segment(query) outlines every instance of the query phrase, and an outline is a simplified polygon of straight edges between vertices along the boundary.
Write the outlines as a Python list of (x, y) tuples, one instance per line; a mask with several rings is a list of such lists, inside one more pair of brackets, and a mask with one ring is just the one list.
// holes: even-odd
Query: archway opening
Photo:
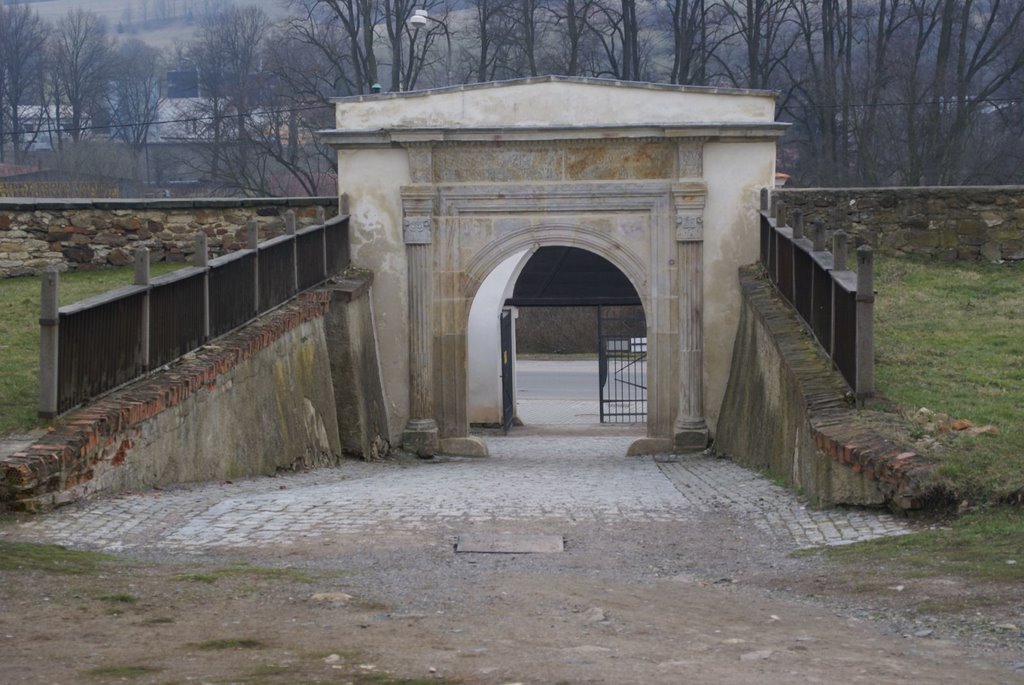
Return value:
[[(628, 277), (607, 259), (582, 248), (561, 245), (540, 247), (525, 255), (510, 257), (491, 272), (472, 304), (470, 332), (470, 423), (494, 426), (524, 425), (528, 427), (613, 426), (643, 429), (647, 416), (646, 378), (647, 324), (640, 296)], [(498, 370), (500, 387), (488, 387), (480, 373), (474, 373), (473, 359), (494, 359), (488, 371)], [(489, 335), (474, 334), (473, 318), (488, 321)], [(498, 303), (493, 295), (499, 285), (504, 285), (505, 297)], [(480, 311), (485, 301), (488, 312)], [(497, 276), (499, 283), (489, 282)]]

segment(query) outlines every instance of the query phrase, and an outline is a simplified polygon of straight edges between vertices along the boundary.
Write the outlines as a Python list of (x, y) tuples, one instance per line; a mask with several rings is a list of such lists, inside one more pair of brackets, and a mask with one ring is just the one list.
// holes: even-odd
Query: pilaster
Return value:
[(428, 186), (407, 186), (402, 188), (403, 218), (403, 237), (407, 252), (408, 268), (410, 405), (409, 420), (403, 432), (403, 448), (424, 457), (434, 455), (439, 449), (438, 427), (434, 416), (433, 371), (433, 333), (432, 326), (433, 292), (433, 190)]
[(703, 183), (677, 184), (673, 189), (673, 202), (675, 211), (678, 275), (678, 309), (680, 338), (679, 379), (679, 409), (674, 428), (674, 446), (676, 452), (701, 451), (707, 446), (709, 433), (704, 415), (703, 398), (703, 217), (706, 190)]

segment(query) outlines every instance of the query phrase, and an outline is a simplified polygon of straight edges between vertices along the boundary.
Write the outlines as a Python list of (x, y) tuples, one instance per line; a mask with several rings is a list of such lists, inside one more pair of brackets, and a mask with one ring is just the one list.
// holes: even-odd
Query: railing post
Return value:
[(783, 202), (778, 202), (775, 210), (776, 216), (776, 226), (779, 228), (787, 224), (788, 216), (787, 206)]
[(316, 208), (316, 223), (321, 226), (321, 246), (323, 269), (323, 278), (325, 280), (331, 276), (329, 265), (328, 252), (328, 245), (326, 221), (326, 211), (321, 205)]
[(858, 401), (874, 394), (873, 306), (874, 300), (873, 275), (873, 253), (870, 246), (865, 245), (857, 248), (857, 286), (856, 305), (857, 309), (856, 354), (856, 387), (854, 388)]
[(297, 293), (299, 289), (299, 265), (297, 244), (296, 231), (296, 216), (294, 210), (287, 210), (284, 214), (284, 218), (286, 233), (292, 237), (291, 243), (292, 249), (293, 291)]
[(55, 267), (49, 267), (43, 272), (41, 282), (40, 331), (40, 366), (39, 370), (40, 388), (38, 414), (40, 418), (51, 419), (57, 416), (58, 411), (59, 315), (59, 273)]
[[(147, 372), (150, 367), (150, 296), (148, 288), (144, 295), (140, 329), (140, 359), (141, 367)], [(150, 256), (148, 248), (143, 247), (135, 250), (134, 257), (134, 284), (138, 286), (149, 286), (150, 280)]]
[(258, 246), (259, 240), (258, 225), (256, 219), (252, 218), (247, 221), (247, 248), (253, 251), (254, 295), (254, 307), (253, 316), (257, 315), (260, 311), (259, 274), (259, 253)]
[(804, 218), (802, 209), (798, 208), (794, 208), (792, 212), (792, 221), (793, 239), (796, 240), (804, 237)]
[(824, 223), (818, 220), (813, 223), (814, 229), (812, 235), (813, 247), (813, 251), (820, 252), (825, 250), (825, 230)]
[(321, 228), (320, 234), (321, 236), (321, 250), (323, 269), (322, 278), (325, 280), (332, 275), (329, 268), (328, 251), (327, 245), (328, 245), (326, 221), (326, 212), (323, 206), (316, 206), (316, 222)]
[(203, 341), (209, 340), (210, 335), (210, 280), (208, 238), (206, 233), (201, 231), (196, 235), (194, 263), (195, 266), (204, 269), (203, 280)]
[(767, 187), (763, 187), (765, 188), (760, 189), (760, 211), (768, 213), (770, 206), (770, 200), (769, 191)]
[(840, 229), (833, 234), (833, 244), (832, 248), (833, 260), (833, 271), (843, 271), (847, 270), (847, 265), (848, 245), (846, 232)]

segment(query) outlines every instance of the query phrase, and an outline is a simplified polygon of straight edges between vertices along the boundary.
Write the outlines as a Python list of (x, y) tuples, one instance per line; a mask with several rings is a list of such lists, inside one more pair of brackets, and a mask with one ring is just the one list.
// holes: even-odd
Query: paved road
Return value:
[(548, 400), (585, 400), (598, 401), (598, 361), (558, 361), (516, 360), (516, 375), (519, 398), (525, 400), (543, 399)]
[(852, 511), (811, 511), (795, 496), (758, 475), (727, 461), (697, 456), (669, 462), (623, 457), (632, 437), (529, 437), (488, 438), (491, 459), (403, 463), (346, 462), (339, 468), (224, 484), (207, 484), (94, 500), (0, 530), (1, 535), (110, 551), (151, 551), (190, 552), (326, 541), (351, 533), (402, 531), (441, 536), (472, 525), (551, 520), (564, 525), (689, 521), (715, 512), (738, 518), (792, 547), (844, 543), (908, 531), (904, 524), (889, 515)]
[[(517, 415), (527, 426), (560, 425), (601, 425), (598, 386), (598, 361), (556, 361), (524, 360), (517, 362)], [(606, 425), (643, 423), (642, 415), (646, 412), (646, 402), (617, 402), (605, 405)], [(635, 395), (635, 391), (621, 384), (607, 391), (606, 399), (625, 398)], [(639, 380), (625, 375), (626, 380)]]

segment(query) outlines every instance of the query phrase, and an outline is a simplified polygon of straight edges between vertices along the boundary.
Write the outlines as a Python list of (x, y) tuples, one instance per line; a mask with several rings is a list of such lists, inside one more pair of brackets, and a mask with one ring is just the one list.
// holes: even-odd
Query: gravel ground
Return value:
[[(180, 487), (89, 502), (18, 524), (0, 524), (0, 538), (53, 542), (118, 553), (125, 564), (94, 578), (58, 582), (40, 573), (5, 572), (0, 599), (0, 652), (21, 682), (75, 682), (97, 665), (141, 663), (154, 670), (134, 682), (359, 682), (361, 671), (475, 683), (878, 682), (1023, 682), (1024, 657), (1019, 629), (1024, 611), (1017, 588), (967, 586), (962, 580), (888, 577), (883, 569), (838, 568), (817, 556), (791, 556), (798, 547), (908, 532), (908, 524), (884, 515), (859, 511), (814, 512), (796, 497), (728, 462), (701, 457), (661, 463), (651, 458), (624, 458), (630, 435), (558, 438), (535, 434), (520, 438), (489, 438), (490, 460), (405, 460), (232, 483)], [(548, 554), (459, 554), (453, 548), (461, 533), (563, 535), (566, 550)], [(226, 636), (251, 636), (255, 650), (209, 654), (194, 645)], [(928, 601), (963, 598), (959, 611), (922, 611)], [(125, 593), (139, 600), (113, 613), (101, 599)]]

